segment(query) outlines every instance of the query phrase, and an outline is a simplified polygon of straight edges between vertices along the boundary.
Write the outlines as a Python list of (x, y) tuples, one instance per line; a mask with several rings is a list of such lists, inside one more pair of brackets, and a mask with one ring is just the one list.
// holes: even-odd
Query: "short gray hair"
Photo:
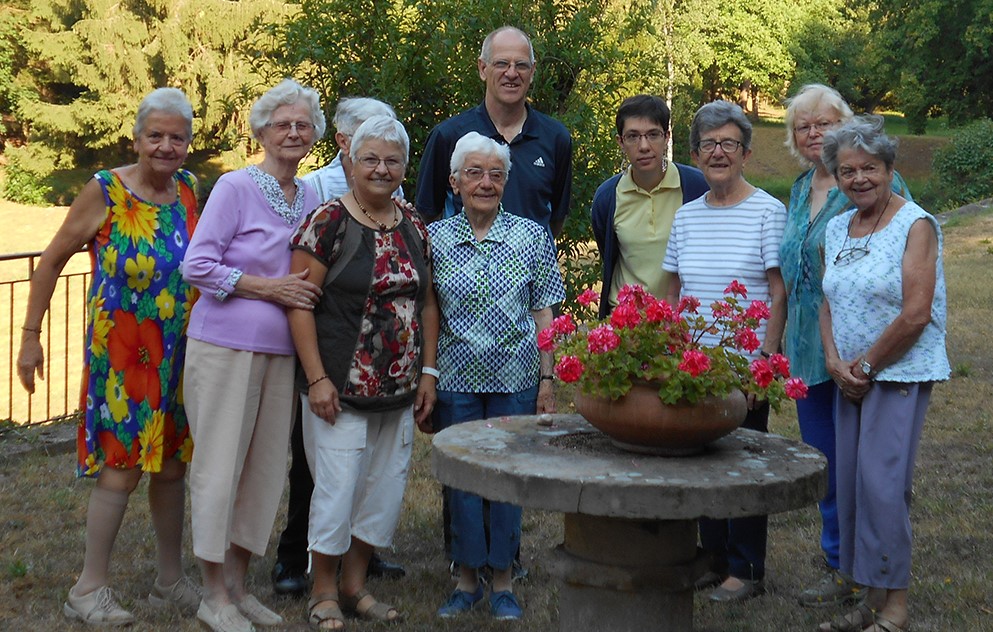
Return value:
[(407, 163), (409, 158), (409, 137), (402, 123), (393, 117), (381, 115), (371, 117), (364, 121), (355, 132), (352, 138), (349, 157), (355, 162), (359, 151), (364, 143), (369, 140), (380, 140), (384, 142), (398, 145), (402, 148), (404, 156), (404, 162)]
[(487, 63), (491, 61), (492, 44), (495, 37), (504, 32), (513, 32), (519, 35), (527, 44), (529, 51), (529, 61), (533, 64), (535, 60), (534, 52), (530, 37), (525, 32), (518, 28), (509, 25), (500, 27), (490, 32), (485, 38), (482, 44), (480, 56), (481, 60)]
[(461, 180), (461, 171), (468, 155), (476, 153), (499, 158), (503, 164), (504, 170), (509, 174), (511, 167), (511, 154), (508, 146), (500, 143), (491, 138), (482, 135), (474, 131), (470, 131), (457, 141), (450, 162), (451, 175), (456, 175), (456, 179)]
[(843, 123), (851, 119), (854, 114), (850, 107), (840, 93), (833, 88), (823, 84), (806, 84), (791, 98), (786, 99), (785, 103), (787, 107), (785, 118), (786, 139), (784, 144), (795, 158), (805, 167), (812, 167), (812, 163), (801, 154), (797, 146), (794, 126), (797, 116), (802, 113), (813, 112), (823, 106), (833, 109)]
[(261, 131), (271, 121), (272, 113), (282, 105), (291, 105), (302, 102), (309, 107), (311, 123), (315, 126), (315, 141), (323, 136), (326, 129), (326, 120), (320, 105), (320, 97), (314, 89), (304, 87), (292, 79), (287, 78), (263, 94), (252, 106), (249, 117), (249, 123), (254, 136), (258, 138)]
[(193, 111), (190, 101), (182, 90), (171, 87), (163, 87), (153, 91), (144, 98), (139, 105), (133, 130), (133, 135), (137, 138), (144, 129), (148, 116), (153, 113), (161, 113), (180, 116), (187, 122), (187, 139), (192, 141), (192, 131)]
[(721, 100), (717, 100), (702, 106), (696, 113), (691, 124), (690, 135), (690, 143), (691, 151), (698, 152), (700, 140), (703, 133), (729, 124), (734, 124), (741, 130), (743, 147), (745, 151), (750, 148), (752, 136), (752, 125), (740, 107), (736, 104)]
[(893, 171), (898, 143), (897, 139), (886, 136), (884, 129), (884, 117), (877, 115), (861, 115), (853, 118), (840, 127), (827, 133), (824, 138), (822, 150), (822, 160), (826, 168), (837, 178), (838, 154), (843, 150), (850, 149), (861, 150), (873, 157), (883, 161), (887, 171)]
[(347, 97), (340, 100), (336, 108), (333, 123), (336, 131), (348, 136), (353, 136), (360, 125), (368, 119), (374, 116), (388, 116), (392, 118), (397, 118), (394, 109), (389, 105), (374, 98), (362, 97)]

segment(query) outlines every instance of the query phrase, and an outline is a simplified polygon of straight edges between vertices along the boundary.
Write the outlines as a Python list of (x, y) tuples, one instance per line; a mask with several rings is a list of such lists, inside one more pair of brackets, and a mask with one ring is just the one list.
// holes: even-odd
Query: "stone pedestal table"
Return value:
[(550, 571), (560, 581), (559, 626), (560, 631), (637, 631), (689, 632), (693, 624), (693, 582), (706, 570), (706, 557), (696, 546), (698, 517), (727, 518), (776, 513), (809, 505), (823, 497), (827, 487), (826, 460), (815, 448), (779, 436), (741, 429), (707, 447), (705, 453), (680, 459), (623, 452), (577, 414), (495, 418), (456, 425), (437, 434), (433, 439), (432, 470), (442, 483), (491, 499), (564, 514), (564, 542), (554, 550)]

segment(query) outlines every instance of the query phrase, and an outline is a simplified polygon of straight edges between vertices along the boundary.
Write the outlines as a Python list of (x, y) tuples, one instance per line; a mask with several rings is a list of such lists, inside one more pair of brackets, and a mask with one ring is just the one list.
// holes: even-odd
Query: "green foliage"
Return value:
[[(617, 26), (606, 0), (584, 2), (483, 0), (469, 5), (459, 0), (396, 0), (392, 2), (341, 0), (304, 0), (294, 21), (271, 28), (272, 77), (290, 75), (318, 90), (329, 114), (342, 96), (371, 96), (392, 104), (411, 136), (412, 159), (405, 187), (408, 197), (413, 197), (420, 151), (434, 125), (482, 101), (484, 87), (479, 78), (476, 63), (484, 34), (501, 25), (512, 24), (531, 34), (538, 63), (530, 97), (534, 107), (561, 120), (571, 132), (575, 143), (572, 211), (558, 242), (570, 295), (599, 276), (598, 260), (584, 256), (591, 238), (588, 209), (596, 186), (619, 168), (619, 153), (613, 140), (612, 117), (622, 95), (621, 74), (612, 72), (623, 60), (610, 35)], [(322, 163), (328, 161), (338, 149), (329, 133), (315, 149)]]
[(45, 204), (51, 188), (46, 179), (46, 175), (38, 172), (25, 165), (27, 154), (25, 148), (8, 148), (6, 152), (7, 160), (2, 189), (0, 193), (4, 199), (19, 203), (40, 205)]
[(926, 193), (932, 199), (937, 200), (939, 211), (993, 197), (993, 145), (989, 142), (993, 135), (993, 120), (983, 119), (961, 128), (952, 135), (950, 142), (935, 153), (933, 164), (933, 174)]

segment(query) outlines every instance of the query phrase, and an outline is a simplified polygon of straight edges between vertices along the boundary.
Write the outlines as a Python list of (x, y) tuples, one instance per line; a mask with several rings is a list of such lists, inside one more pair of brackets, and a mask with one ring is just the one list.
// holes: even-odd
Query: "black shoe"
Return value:
[(367, 574), (367, 578), (375, 578), (398, 579), (404, 577), (406, 573), (402, 565), (386, 561), (380, 557), (377, 553), (373, 553), (368, 565)]
[(310, 588), (309, 579), (306, 572), (289, 567), (278, 561), (273, 568), (271, 575), (273, 590), (275, 594), (284, 596), (301, 597), (306, 595)]

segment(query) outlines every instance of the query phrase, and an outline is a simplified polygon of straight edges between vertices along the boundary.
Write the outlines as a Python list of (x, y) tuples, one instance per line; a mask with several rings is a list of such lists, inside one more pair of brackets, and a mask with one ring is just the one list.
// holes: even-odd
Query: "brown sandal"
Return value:
[(882, 617), (876, 617), (874, 624), (864, 629), (869, 632), (909, 632), (910, 626), (901, 627), (889, 620)]
[[(341, 601), (342, 606), (347, 610), (354, 613), (358, 617), (370, 621), (375, 621), (392, 623), (401, 621), (401, 616), (399, 612), (395, 607), (379, 601), (374, 598), (368, 590), (363, 589), (352, 596), (342, 596)], [(373, 601), (372, 605), (361, 611), (358, 608), (358, 602), (367, 597), (371, 597)]]
[[(338, 594), (325, 593), (313, 596), (308, 602), (309, 623), (312, 629), (319, 630), (330, 630), (341, 631), (345, 629), (345, 620), (338, 601)], [(317, 608), (320, 604), (327, 602), (333, 602), (334, 606), (329, 606), (322, 608)], [(333, 627), (326, 627), (324, 624), (330, 621), (341, 625), (333, 625)]]
[(832, 621), (820, 624), (819, 628), (819, 632), (860, 632), (873, 624), (875, 620), (874, 611), (866, 603), (861, 603), (854, 610), (834, 618)]

